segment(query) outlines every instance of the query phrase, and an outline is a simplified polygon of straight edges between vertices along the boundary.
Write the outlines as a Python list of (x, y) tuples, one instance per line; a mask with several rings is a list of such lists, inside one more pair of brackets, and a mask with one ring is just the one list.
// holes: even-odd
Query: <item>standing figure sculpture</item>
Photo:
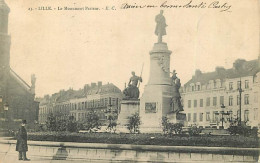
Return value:
[(132, 76), (129, 81), (128, 86), (123, 92), (125, 96), (125, 99), (138, 99), (139, 97), (139, 88), (137, 87), (138, 83), (138, 81), (142, 82), (142, 78), (135, 75), (135, 72), (132, 72)]
[(161, 43), (162, 41), (162, 36), (166, 35), (166, 28), (167, 26), (165, 18), (163, 15), (163, 9), (162, 11), (161, 9), (160, 14), (158, 14), (155, 18), (156, 24), (157, 22), (156, 26), (155, 33), (158, 37), (158, 43)]
[(175, 70), (173, 70), (172, 81), (173, 89), (173, 93), (172, 104), (173, 112), (177, 112), (178, 113), (179, 111), (183, 111), (183, 107), (181, 103), (181, 96), (179, 90), (181, 86), (180, 79), (175, 75), (177, 74)]

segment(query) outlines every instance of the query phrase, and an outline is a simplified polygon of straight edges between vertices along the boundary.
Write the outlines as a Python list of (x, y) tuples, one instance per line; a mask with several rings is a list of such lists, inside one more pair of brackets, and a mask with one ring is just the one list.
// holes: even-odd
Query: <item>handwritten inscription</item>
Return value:
[(123, 3), (120, 8), (123, 9), (135, 9), (140, 8), (138, 9), (147, 8), (185, 8), (187, 9), (192, 8), (205, 9), (203, 8), (216, 9), (220, 9), (220, 12), (226, 11), (227, 12), (231, 12), (231, 8), (232, 6), (226, 2), (215, 1), (210, 3), (206, 2), (195, 2), (192, 0), (191, 0), (187, 3), (180, 4), (180, 1), (179, 3), (171, 4), (167, 1), (166, 1), (159, 5), (154, 5), (150, 4), (140, 5), (136, 3), (130, 4), (132, 3)]

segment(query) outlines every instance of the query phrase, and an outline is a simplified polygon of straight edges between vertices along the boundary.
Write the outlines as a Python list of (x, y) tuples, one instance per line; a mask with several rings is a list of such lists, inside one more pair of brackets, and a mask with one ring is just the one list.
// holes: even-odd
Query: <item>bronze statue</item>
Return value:
[(162, 36), (166, 35), (166, 29), (167, 23), (166, 25), (165, 17), (163, 15), (163, 9), (162, 11), (161, 9), (160, 14), (158, 14), (155, 18), (156, 24), (157, 22), (156, 26), (155, 33), (158, 37), (158, 43), (161, 43), (162, 41)]
[(138, 83), (138, 81), (142, 82), (142, 78), (135, 75), (135, 72), (132, 72), (132, 76), (129, 81), (128, 86), (123, 92), (125, 96), (125, 99), (138, 99), (139, 97), (139, 88), (137, 87)]
[(179, 111), (183, 111), (183, 107), (181, 103), (181, 96), (179, 90), (181, 86), (180, 80), (177, 76), (176, 74), (177, 74), (175, 70), (174, 69), (172, 77), (173, 93), (172, 102), (173, 112), (177, 112), (178, 113)]

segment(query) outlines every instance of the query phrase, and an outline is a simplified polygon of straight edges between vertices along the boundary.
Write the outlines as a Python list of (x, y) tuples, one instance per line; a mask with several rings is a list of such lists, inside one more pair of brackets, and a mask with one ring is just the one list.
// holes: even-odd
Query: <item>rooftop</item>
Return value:
[(99, 84), (93, 83), (90, 84), (92, 85), (86, 84), (83, 89), (75, 90), (74, 90), (71, 88), (67, 90), (61, 90), (58, 92), (51, 95), (52, 96), (46, 95), (40, 101), (42, 102), (39, 104), (44, 105), (50, 103), (59, 102), (63, 102), (67, 101), (71, 99), (83, 98), (91, 95), (102, 94), (117, 93), (121, 93), (121, 90), (117, 87), (114, 84), (110, 83), (104, 85), (100, 82), (97, 83)]
[(229, 79), (242, 77), (249, 76), (254, 76), (260, 70), (259, 65), (260, 67), (259, 62), (256, 58), (256, 60), (247, 61), (243, 59), (238, 59), (233, 63), (233, 67), (229, 69), (225, 69), (224, 67), (216, 67), (215, 71), (213, 72), (202, 73), (200, 70), (196, 70), (195, 75), (191, 77), (193, 78), (183, 85), (186, 86), (192, 83), (196, 83), (199, 82), (202, 84), (208, 83), (210, 80), (214, 80), (218, 79), (222, 80), (225, 79)]

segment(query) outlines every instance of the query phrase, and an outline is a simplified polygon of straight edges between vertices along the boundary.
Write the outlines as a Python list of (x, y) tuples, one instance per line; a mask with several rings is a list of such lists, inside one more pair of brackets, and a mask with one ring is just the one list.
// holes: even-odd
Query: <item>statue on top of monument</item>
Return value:
[(132, 76), (129, 81), (128, 86), (123, 92), (125, 96), (125, 99), (138, 99), (139, 97), (139, 89), (137, 85), (138, 85), (138, 82), (142, 82), (142, 78), (135, 75), (135, 73), (133, 70), (132, 75)]
[(162, 36), (166, 35), (166, 28), (167, 26), (165, 18), (163, 15), (163, 9), (162, 11), (161, 9), (160, 14), (158, 14), (155, 18), (156, 24), (157, 22), (156, 26), (155, 33), (158, 37), (158, 43), (161, 43), (162, 41)]
[(173, 70), (173, 74), (171, 78), (172, 78), (173, 93), (172, 102), (173, 112), (177, 112), (178, 113), (179, 111), (183, 111), (183, 107), (181, 103), (181, 96), (179, 90), (181, 86), (180, 80), (177, 76), (176, 70)]

